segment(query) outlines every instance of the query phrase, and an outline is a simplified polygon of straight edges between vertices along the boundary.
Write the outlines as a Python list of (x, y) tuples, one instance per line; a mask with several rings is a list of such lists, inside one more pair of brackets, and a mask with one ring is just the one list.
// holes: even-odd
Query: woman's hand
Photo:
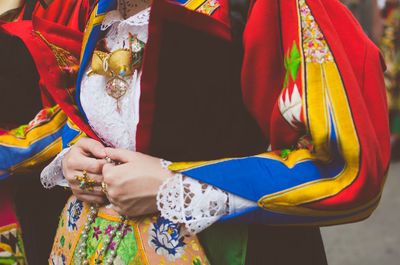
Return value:
[[(74, 144), (64, 157), (62, 163), (62, 168), (64, 176), (69, 183), (71, 189), (74, 194), (79, 199), (86, 202), (102, 204), (106, 202), (106, 198), (101, 188), (101, 182), (103, 181), (102, 170), (103, 166), (106, 162), (104, 158), (106, 157), (105, 148), (100, 142), (87, 137), (82, 137)], [(84, 175), (83, 171), (86, 171), (89, 178), (95, 180), (96, 182), (93, 187), (93, 190), (83, 189), (80, 188), (80, 181), (75, 179), (75, 176), (81, 177)]]
[(114, 208), (118, 213), (132, 217), (149, 214), (157, 212), (156, 197), (160, 186), (167, 178), (173, 175), (173, 172), (163, 168), (160, 163), (160, 159), (140, 153), (119, 149), (106, 148), (106, 155), (113, 160), (122, 163), (117, 165), (109, 163), (103, 166), (103, 172), (104, 182), (107, 188), (107, 196)]

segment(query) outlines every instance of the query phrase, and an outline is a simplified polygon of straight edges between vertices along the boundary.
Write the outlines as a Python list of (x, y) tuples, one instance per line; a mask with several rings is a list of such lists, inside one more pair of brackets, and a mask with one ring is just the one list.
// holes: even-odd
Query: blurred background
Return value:
[(352, 11), (368, 35), (380, 48), (386, 61), (387, 69), (385, 77), (389, 107), (390, 122), (392, 137), (392, 160), (388, 178), (384, 190), (381, 202), (377, 209), (370, 218), (362, 222), (338, 226), (328, 227), (321, 229), (324, 240), (329, 265), (400, 265), (400, 228), (396, 228), (400, 221), (400, 94), (400, 0), (341, 0), (345, 5)]

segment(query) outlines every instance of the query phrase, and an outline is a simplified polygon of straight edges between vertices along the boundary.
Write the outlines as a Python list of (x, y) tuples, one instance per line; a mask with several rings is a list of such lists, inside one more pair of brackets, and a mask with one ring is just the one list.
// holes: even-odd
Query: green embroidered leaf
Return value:
[(11, 130), (10, 134), (11, 132), (11, 134), (16, 136), (19, 137), (25, 137), (26, 133), (25, 135), (25, 128), (29, 127), (27, 126), (29, 125), (23, 125), (15, 129)]
[(193, 259), (192, 265), (201, 265), (201, 262), (197, 257), (194, 261)]
[(287, 87), (289, 80), (289, 70), (288, 70), (289, 68), (288, 61), (287, 61), (289, 57), (289, 53), (288, 53), (284, 60), (284, 66), (286, 70), (285, 78), (284, 83), (284, 88)]
[(295, 42), (293, 42), (293, 45), (290, 54), (288, 50), (285, 60), (284, 58), (284, 66), (286, 70), (286, 73), (284, 83), (284, 87), (288, 87), (287, 86), (289, 82), (289, 75), (291, 76), (294, 81), (295, 81), (297, 76), (300, 65), (301, 60), (300, 59), (300, 55), (299, 51)]
[(289, 62), (288, 62), (291, 75), (293, 80), (295, 80), (297, 76), (300, 65), (300, 55), (295, 42), (294, 41), (293, 46), (291, 52), (291, 57)]
[(64, 247), (65, 241), (65, 237), (63, 236), (61, 236), (60, 242), (62, 246), (63, 247)]
[(288, 156), (288, 154), (292, 151), (289, 149), (285, 149), (281, 150), (281, 157), (284, 158)]

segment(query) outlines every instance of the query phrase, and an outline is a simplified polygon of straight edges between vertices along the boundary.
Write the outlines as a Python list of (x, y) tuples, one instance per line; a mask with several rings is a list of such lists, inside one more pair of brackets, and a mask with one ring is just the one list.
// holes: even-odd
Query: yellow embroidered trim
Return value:
[[(137, 223), (136, 222), (133, 226), (135, 235), (135, 237), (137, 240), (138, 254), (140, 253), (141, 260), (143, 263), (143, 265), (149, 265), (149, 262), (145, 252), (144, 245), (142, 238), (140, 234), (139, 224)], [(140, 241), (138, 240), (139, 238), (140, 240)]]
[(187, 7), (186, 8), (191, 10), (195, 10), (201, 6), (201, 5), (207, 1), (208, 0), (190, 0), (183, 5), (183, 6)]
[(212, 15), (215, 11), (215, 10), (219, 8), (220, 5), (218, 0), (208, 0), (197, 9), (196, 10), (197, 12), (202, 13), (208, 15)]
[(0, 139), (0, 144), (9, 147), (28, 148), (33, 143), (42, 139), (61, 129), (65, 124), (67, 120), (67, 117), (64, 112), (60, 109), (49, 122), (43, 125), (37, 127), (30, 130), (28, 135), (23, 138), (19, 138), (12, 135), (3, 135), (1, 141)]
[[(22, 162), (11, 167), (10, 168), (10, 172), (14, 172), (13, 173), (17, 172), (21, 173), (30, 172), (32, 167), (34, 167), (43, 163), (55, 156), (62, 150), (62, 143), (61, 136), (54, 141), (54, 142), (49, 145), (44, 149), (35, 155), (26, 160), (22, 161)], [(21, 168), (23, 169), (21, 170), (17, 170)]]

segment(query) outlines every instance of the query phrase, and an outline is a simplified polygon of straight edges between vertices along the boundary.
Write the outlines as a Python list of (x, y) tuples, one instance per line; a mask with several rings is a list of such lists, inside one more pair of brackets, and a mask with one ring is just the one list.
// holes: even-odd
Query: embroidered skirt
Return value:
[[(125, 221), (126, 225), (119, 228), (123, 234), (119, 244), (117, 244), (111, 240), (110, 233), (117, 227), (117, 222), (123, 222), (119, 219), (119, 215), (111, 208), (103, 207), (100, 208), (96, 217), (91, 224), (86, 240), (82, 236), (82, 231), (90, 213), (90, 205), (81, 201), (74, 196), (71, 196), (66, 205), (61, 215), (57, 232), (49, 260), (49, 264), (59, 265), (68, 264), (81, 264), (82, 260), (78, 253), (82, 242), (86, 241), (86, 260), (91, 264), (95, 264), (96, 260), (99, 259), (106, 261), (113, 253), (115, 256), (113, 264), (117, 265), (134, 264), (140, 265), (179, 264), (188, 264), (192, 265), (209, 264), (202, 248), (196, 236), (192, 236), (184, 235), (181, 227), (161, 217), (155, 215), (146, 217), (134, 218)], [(103, 246), (107, 246), (105, 253), (101, 251)], [(110, 241), (106, 244), (107, 239)]]

